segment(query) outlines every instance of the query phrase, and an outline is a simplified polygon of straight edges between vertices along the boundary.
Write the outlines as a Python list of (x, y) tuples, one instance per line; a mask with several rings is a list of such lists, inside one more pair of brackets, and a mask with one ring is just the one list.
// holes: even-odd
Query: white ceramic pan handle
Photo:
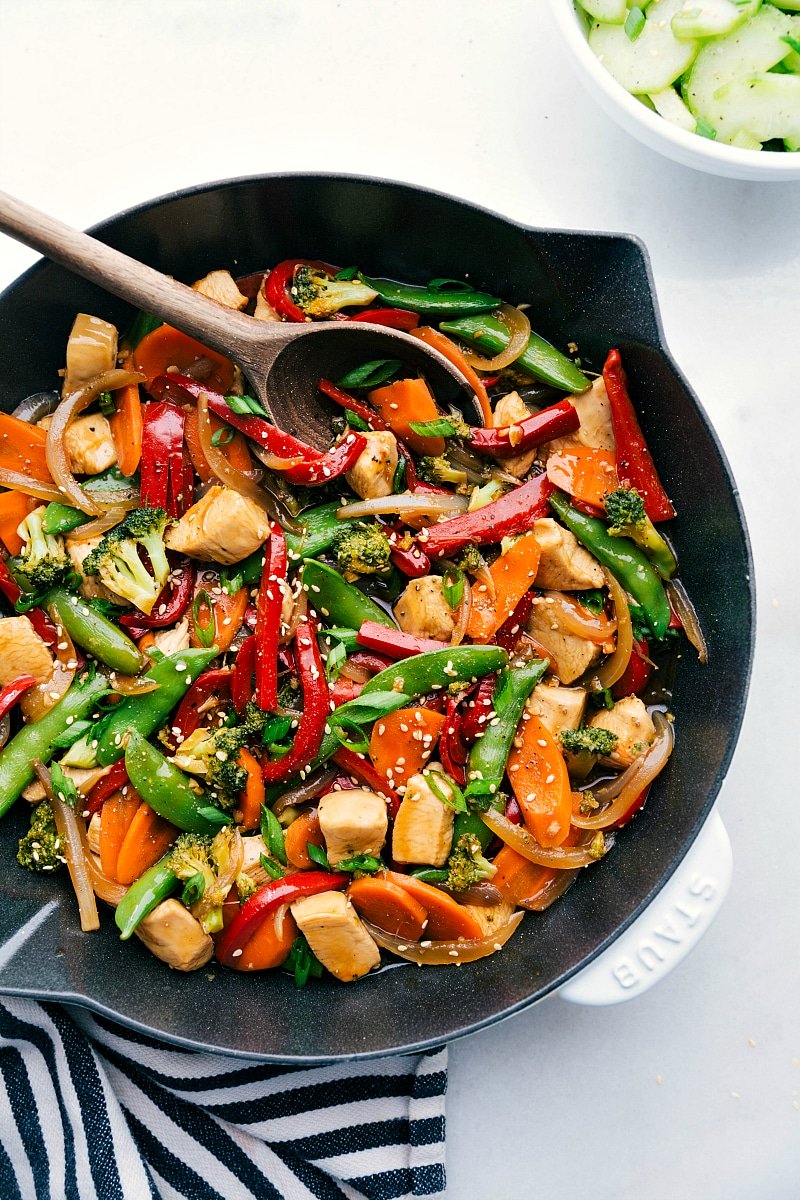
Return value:
[(559, 994), (573, 1003), (596, 1006), (616, 1004), (643, 993), (664, 977), (694, 948), (717, 914), (728, 891), (732, 874), (732, 853), (728, 834), (715, 807), (710, 814), (690, 850), (674, 874), (641, 916), (602, 954), (561, 988)]

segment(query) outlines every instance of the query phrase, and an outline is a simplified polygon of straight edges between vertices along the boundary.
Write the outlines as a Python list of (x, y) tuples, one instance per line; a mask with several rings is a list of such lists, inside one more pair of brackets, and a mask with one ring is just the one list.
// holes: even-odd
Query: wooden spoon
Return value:
[(426, 373), (439, 400), (454, 403), (474, 403), (472, 392), (462, 375), (442, 355), (409, 334), (362, 322), (331, 321), (298, 323), (264, 322), (225, 308), (187, 286), (0, 191), (0, 230), (140, 309), (148, 311), (228, 357), (241, 368), (255, 394), (276, 425), (319, 449), (327, 449), (331, 442), (331, 411), (316, 388), (321, 377), (336, 380), (357, 364), (377, 358), (397, 357), (413, 370)]

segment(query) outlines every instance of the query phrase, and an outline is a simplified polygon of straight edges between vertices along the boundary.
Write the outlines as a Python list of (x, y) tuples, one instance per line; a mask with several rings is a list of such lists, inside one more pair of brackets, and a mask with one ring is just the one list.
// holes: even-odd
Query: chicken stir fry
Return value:
[[(660, 525), (676, 515), (647, 449), (617, 350), (592, 374), (532, 332), (524, 312), (471, 287), (406, 285), (295, 259), (241, 280), (218, 268), (192, 285), (211, 301), (260, 321), (324, 320), (358, 315), (410, 331), (442, 351), (475, 382), (475, 412), (444, 409), (426, 383), (393, 360), (356, 364), (342, 379), (318, 383), (336, 411), (325, 454), (274, 427), (231, 361), (141, 313), (123, 335), (101, 316), (78, 314), (67, 346), (61, 394), (0, 417), (0, 587), (10, 608), (0, 619), (0, 816), (19, 799), (30, 807), (30, 829), (19, 843), (18, 863), (32, 871), (70, 874), (84, 931), (100, 926), (97, 898), (110, 907), (118, 930), (177, 971), (196, 971), (213, 959), (231, 971), (284, 970), (302, 987), (312, 977), (351, 983), (379, 968), (384, 952), (423, 965), (464, 964), (501, 950), (527, 910), (541, 911), (609, 851), (670, 759), (674, 737), (663, 668), (684, 633), (704, 660), (706, 645)], [(9, 714), (19, 704), (21, 724), (12, 738)]]

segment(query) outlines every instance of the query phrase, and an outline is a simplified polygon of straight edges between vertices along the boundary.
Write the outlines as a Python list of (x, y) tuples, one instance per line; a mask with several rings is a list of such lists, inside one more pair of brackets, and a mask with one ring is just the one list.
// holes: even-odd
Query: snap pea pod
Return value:
[[(571, 393), (581, 393), (589, 388), (591, 382), (575, 365), (571, 360), (539, 335), (532, 331), (527, 346), (513, 364), (513, 369), (526, 373), (554, 387), (563, 389)], [(510, 335), (503, 322), (490, 315), (468, 316), (441, 324), (439, 329), (448, 334), (453, 334), (479, 353), (489, 356), (499, 354), (509, 342)]]
[(337, 571), (310, 558), (304, 564), (302, 571), (302, 581), (311, 604), (325, 619), (349, 628), (359, 629), (364, 621), (373, 621), (394, 628), (396, 624), (390, 616), (359, 589), (345, 581)]
[(47, 506), (42, 521), (43, 532), (48, 535), (64, 534), (88, 522), (91, 518), (86, 515), (78, 509), (58, 502), (50, 502)]
[(211, 804), (205, 795), (194, 790), (187, 775), (169, 761), (136, 730), (131, 730), (125, 751), (125, 764), (130, 782), (145, 802), (159, 815), (184, 831), (212, 835), (224, 826), (231, 823), (231, 817)]
[(406, 284), (384, 279), (372, 278), (359, 274), (361, 281), (368, 287), (375, 291), (384, 302), (393, 307), (412, 311), (432, 318), (487, 313), (499, 307), (501, 300), (488, 294), (469, 288), (437, 288)]
[(102, 696), (106, 695), (109, 689), (107, 677), (99, 673), (85, 675), (75, 680), (56, 704), (36, 722), (23, 727), (0, 753), (0, 818), (7, 811), (34, 777), (32, 762), (37, 759), (47, 764), (55, 752), (54, 741), (76, 722), (85, 717)]
[[(494, 836), (492, 832), (481, 819), (479, 813), (475, 812), (457, 813), (454, 821), (452, 845), (454, 849), (459, 839), (463, 835), (468, 834), (476, 838), (485, 852)], [(499, 794), (491, 798), (490, 807), (499, 812), (505, 812), (505, 798)]]
[(141, 875), (127, 891), (115, 910), (115, 921), (120, 931), (121, 940), (129, 939), (141, 921), (160, 903), (171, 895), (178, 882), (178, 878), (168, 865), (169, 853)]
[(130, 730), (134, 730), (146, 738), (155, 732), (166, 720), (194, 681), (218, 654), (217, 646), (206, 649), (190, 649), (167, 656), (154, 665), (142, 678), (157, 682), (159, 687), (151, 692), (123, 699), (104, 722), (98, 738), (95, 757), (99, 765), (106, 766), (118, 761), (124, 753), (123, 737)]
[(671, 618), (669, 602), (661, 580), (644, 552), (629, 538), (610, 535), (604, 521), (574, 509), (565, 493), (555, 492), (550, 498), (550, 503), (560, 520), (615, 578), (640, 606), (652, 633), (659, 640), (664, 637)]
[(119, 627), (103, 616), (84, 600), (61, 588), (55, 588), (48, 593), (45, 605), (66, 630), (75, 643), (113, 670), (125, 674), (136, 675), (143, 668), (145, 660), (135, 644)]
[[(483, 734), (475, 742), (470, 753), (465, 794), (472, 807), (479, 810), (492, 807), (492, 799), (500, 790), (513, 740), (528, 696), (547, 670), (548, 660), (534, 659), (519, 667), (507, 667), (499, 674), (493, 697), (494, 716), (486, 726)], [(479, 832), (471, 827), (460, 832)]]

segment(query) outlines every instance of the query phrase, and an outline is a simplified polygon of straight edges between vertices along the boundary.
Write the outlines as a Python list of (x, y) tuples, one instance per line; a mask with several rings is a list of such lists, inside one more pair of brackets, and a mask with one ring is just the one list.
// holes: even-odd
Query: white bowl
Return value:
[(800, 178), (800, 153), (746, 150), (719, 143), (676, 127), (649, 109), (625, 90), (601, 64), (588, 45), (584, 26), (572, 0), (550, 0), (550, 6), (556, 22), (572, 54), (576, 70), (581, 80), (603, 109), (623, 128), (649, 147), (682, 164), (717, 175), (740, 179), (784, 181)]

